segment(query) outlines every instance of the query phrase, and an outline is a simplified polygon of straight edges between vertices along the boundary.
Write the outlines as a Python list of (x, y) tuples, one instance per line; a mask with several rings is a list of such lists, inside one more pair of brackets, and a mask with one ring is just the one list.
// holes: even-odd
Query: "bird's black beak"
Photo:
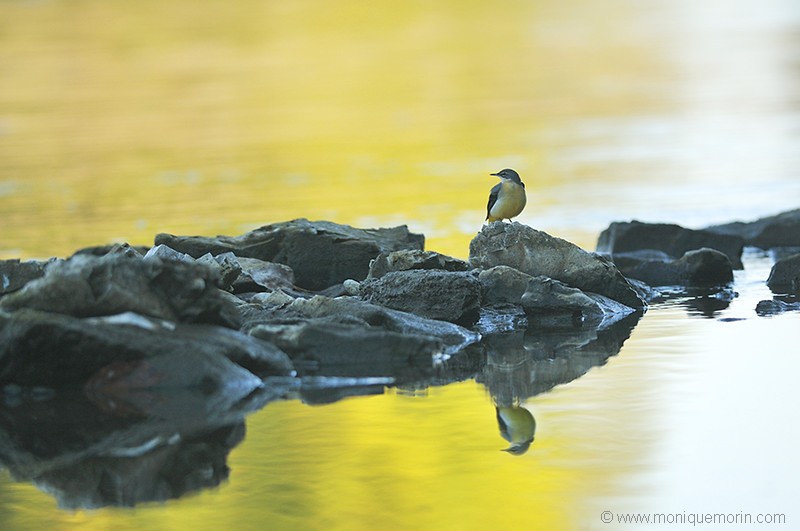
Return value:
[(489, 175), (494, 176), (499, 176), (499, 173), (492, 173)]

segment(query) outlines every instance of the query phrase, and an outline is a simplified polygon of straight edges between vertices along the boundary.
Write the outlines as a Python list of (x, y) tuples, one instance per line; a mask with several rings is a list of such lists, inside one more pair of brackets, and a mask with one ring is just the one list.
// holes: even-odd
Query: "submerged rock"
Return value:
[(783, 247), (800, 246), (800, 208), (750, 222), (737, 222), (707, 227), (706, 231), (727, 235), (735, 235), (741, 237), (746, 245), (767, 249), (775, 247)]
[(580, 328), (584, 327), (603, 328), (634, 312), (634, 309), (602, 295), (581, 291), (549, 277), (532, 277), (521, 300), (523, 308), (532, 326), (552, 328)]
[(479, 280), (468, 272), (450, 272), (434, 270), (409, 270), (391, 272), (379, 278), (366, 281), (361, 285), (360, 296), (368, 302), (393, 309), (416, 314), (426, 318), (443, 320), (468, 326), (475, 323), (478, 319), (481, 301), (481, 290)]
[(560, 281), (570, 286), (586, 291), (606, 296), (632, 308), (642, 308), (646, 305), (634, 289), (612, 263), (597, 255), (588, 252), (565, 240), (554, 237), (517, 222), (511, 223), (496, 222), (485, 225), (477, 236), (470, 243), (470, 262), (473, 267), (487, 269), (500, 265), (509, 266), (531, 276), (546, 276)]
[(725, 253), (709, 248), (702, 248), (697, 250), (687, 251), (680, 259), (673, 259), (664, 253), (657, 251), (639, 251), (615, 254), (614, 262), (624, 275), (644, 282), (652, 286), (665, 286), (669, 285), (696, 286), (724, 285), (733, 281), (733, 269), (730, 261)]
[(148, 260), (117, 254), (109, 254), (101, 257), (86, 255), (74, 256), (68, 260), (51, 264), (43, 277), (28, 283), (24, 288), (0, 299), (0, 308), (9, 311), (26, 308), (82, 317), (110, 315), (131, 312), (171, 321), (217, 324), (234, 328), (239, 326), (238, 310), (229, 300), (222, 296), (217, 286), (219, 279), (211, 270), (201, 265), (153, 258)]
[(694, 230), (685, 228), (675, 224), (633, 222), (614, 222), (600, 234), (597, 245), (597, 252), (610, 254), (615, 261), (617, 254), (645, 250), (662, 251), (674, 259), (680, 257), (689, 251), (704, 248), (715, 249), (727, 255), (734, 269), (742, 269), (741, 257), (744, 244), (742, 236), (718, 233), (707, 230)]
[(796, 254), (776, 261), (772, 268), (766, 284), (775, 293), (785, 293), (800, 294), (800, 254)]
[(395, 271), (418, 270), (469, 271), (469, 264), (465, 261), (430, 251), (416, 250), (402, 250), (400, 251), (384, 252), (379, 255), (371, 262), (368, 279), (376, 279)]
[(176, 236), (168, 234), (156, 235), (155, 244), (163, 244), (197, 258), (207, 253), (216, 255), (232, 251), (237, 257), (254, 258), (267, 262), (276, 262), (292, 267), (298, 287), (318, 291), (340, 283), (349, 278), (362, 281), (368, 274), (370, 261), (383, 252), (405, 249), (424, 249), (424, 235), (410, 233), (406, 226), (375, 229), (361, 229), (324, 221), (311, 222), (304, 218), (265, 226), (239, 236), (218, 236), (214, 238), (197, 236)]

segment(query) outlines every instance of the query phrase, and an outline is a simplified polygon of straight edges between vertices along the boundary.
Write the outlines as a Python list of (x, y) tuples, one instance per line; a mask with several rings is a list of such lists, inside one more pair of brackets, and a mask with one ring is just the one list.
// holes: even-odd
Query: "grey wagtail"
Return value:
[(491, 189), (487, 207), (487, 214), (486, 221), (491, 222), (512, 218), (520, 214), (526, 205), (526, 200), (525, 187), (517, 172), (512, 169), (504, 169), (499, 172), (490, 175), (500, 177), (501, 181)]
[(513, 455), (523, 455), (529, 448), (534, 439), (536, 427), (535, 419), (528, 410), (520, 406), (513, 406), (511, 407), (496, 407), (496, 415), (501, 435), (505, 439), (512, 445), (503, 450)]

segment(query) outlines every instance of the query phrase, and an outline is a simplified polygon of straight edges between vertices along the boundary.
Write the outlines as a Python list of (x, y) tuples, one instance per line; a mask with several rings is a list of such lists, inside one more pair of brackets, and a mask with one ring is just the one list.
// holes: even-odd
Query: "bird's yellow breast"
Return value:
[(509, 219), (520, 214), (526, 205), (526, 196), (524, 187), (516, 183), (508, 181), (502, 181), (501, 187), (497, 200), (490, 210), (490, 217), (496, 220)]

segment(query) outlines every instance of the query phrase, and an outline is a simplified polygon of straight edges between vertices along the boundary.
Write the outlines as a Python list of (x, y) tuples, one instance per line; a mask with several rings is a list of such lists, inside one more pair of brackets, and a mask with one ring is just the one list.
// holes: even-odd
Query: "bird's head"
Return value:
[(497, 173), (490, 174), (493, 176), (497, 176), (504, 180), (508, 180), (517, 183), (521, 184), (521, 180), (519, 174), (515, 170), (506, 168)]

